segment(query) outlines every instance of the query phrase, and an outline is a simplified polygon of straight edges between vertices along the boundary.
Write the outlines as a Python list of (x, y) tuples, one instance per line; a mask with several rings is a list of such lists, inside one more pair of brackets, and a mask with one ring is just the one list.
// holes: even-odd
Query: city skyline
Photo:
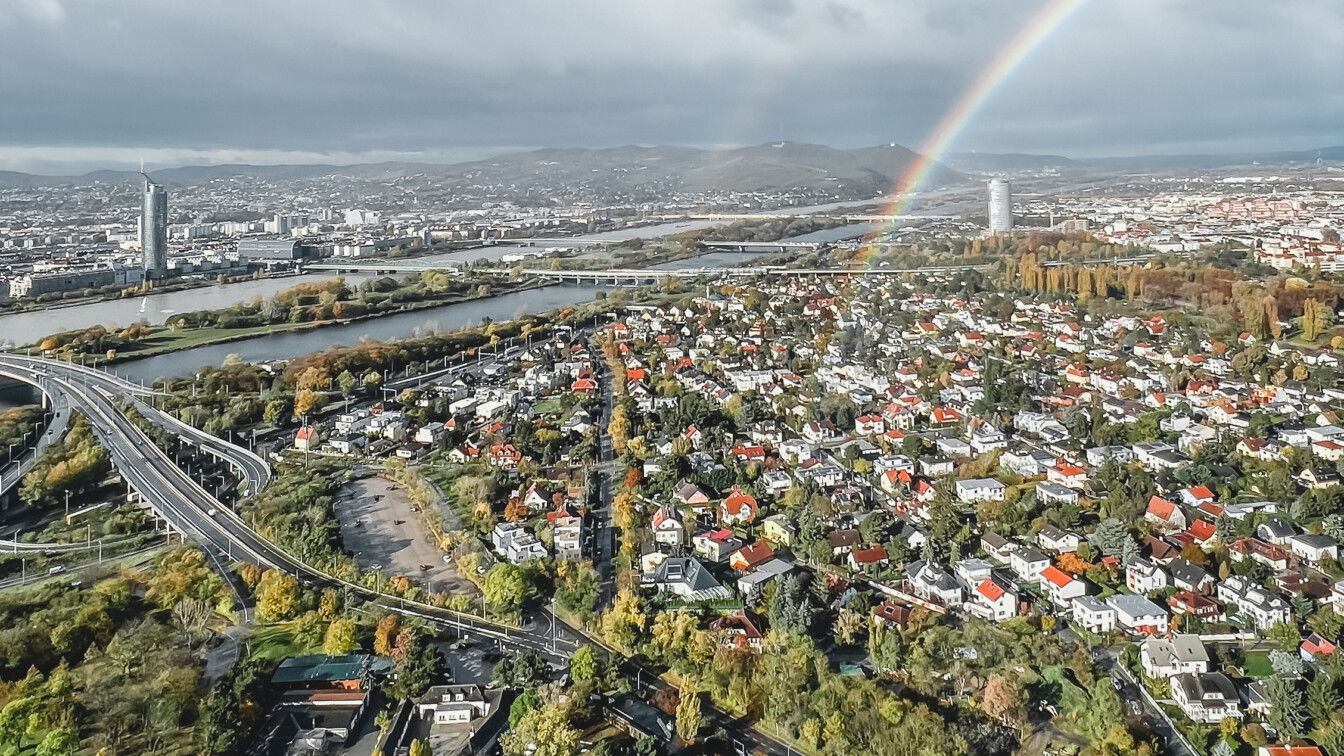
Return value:
[[(915, 149), (985, 68), (1008, 35), (1049, 4), (979, 9), (968, 3), (831, 3), (813, 8), (779, 0), (698, 5), (682, 12), (593, 2), (565, 10), (527, 5), (506, 11), (471, 7), (435, 10), (398, 5), (372, 25), (353, 8), (291, 4), (268, 11), (272, 24), (255, 24), (246, 4), (237, 9), (166, 9), (153, 1), (104, 7), (74, 0), (25, 0), (0, 17), (0, 25), (15, 42), (0, 90), (13, 115), (0, 128), (0, 168), (44, 172), (126, 167), (143, 158), (155, 167), (199, 163), (347, 163), (389, 160), (451, 162), (546, 146), (608, 147), (621, 144), (738, 145), (785, 139), (844, 147), (897, 142)], [(1087, 2), (1050, 36), (992, 96), (951, 147), (957, 151), (1058, 153), (1073, 157), (1323, 148), (1338, 143), (1340, 67), (1331, 63), (1344, 11), (1326, 2), (1296, 3), (1287, 8), (1222, 3), (1214, 14), (1197, 4)], [(111, 56), (116, 37), (103, 29), (136, 29), (152, 52), (124, 59)], [(1181, 78), (1169, 75), (1195, 38), (1201, 44), (1198, 65), (1183, 65)], [(303, 38), (275, 39), (302, 24)]]

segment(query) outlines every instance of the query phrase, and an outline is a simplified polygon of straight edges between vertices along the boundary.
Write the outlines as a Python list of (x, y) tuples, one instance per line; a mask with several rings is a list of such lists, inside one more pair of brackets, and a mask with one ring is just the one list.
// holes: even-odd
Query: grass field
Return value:
[(1274, 671), (1269, 659), (1269, 651), (1250, 651), (1245, 654), (1243, 666), (1247, 676), (1256, 679), (1261, 679), (1273, 676)]
[(292, 656), (316, 653), (320, 652), (320, 644), (310, 645), (299, 642), (295, 637), (288, 623), (258, 626), (249, 639), (249, 656), (274, 660), (279, 660)]

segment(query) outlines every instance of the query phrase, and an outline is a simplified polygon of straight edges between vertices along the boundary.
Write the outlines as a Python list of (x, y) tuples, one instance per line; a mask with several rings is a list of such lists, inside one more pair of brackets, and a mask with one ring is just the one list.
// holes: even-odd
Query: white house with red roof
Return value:
[(755, 498), (749, 494), (742, 491), (739, 486), (735, 486), (720, 506), (720, 520), (726, 524), (749, 524), (754, 521), (760, 509)]
[(1054, 466), (1046, 469), (1047, 481), (1076, 490), (1083, 490), (1087, 484), (1087, 471), (1083, 468), (1059, 458)]
[(1199, 485), (1183, 489), (1180, 494), (1183, 503), (1187, 506), (1193, 508), (1197, 508), (1206, 503), (1210, 503), (1215, 500), (1215, 496), (1211, 489), (1204, 485)]
[(664, 506), (658, 508), (655, 512), (652, 519), (652, 527), (655, 542), (672, 546), (683, 546), (686, 542), (686, 529), (677, 511), (673, 507)]
[(1039, 575), (1040, 585), (1055, 604), (1062, 607), (1067, 606), (1073, 599), (1086, 594), (1086, 586), (1085, 582), (1074, 577), (1052, 565), (1043, 569)]
[(1143, 518), (1164, 530), (1183, 530), (1187, 524), (1186, 516), (1175, 503), (1166, 499), (1154, 495), (1150, 499)]
[(1016, 615), (1018, 597), (1015, 590), (990, 577), (983, 580), (972, 588), (969, 595), (969, 600), (964, 608), (973, 615), (992, 621), (1003, 621)]

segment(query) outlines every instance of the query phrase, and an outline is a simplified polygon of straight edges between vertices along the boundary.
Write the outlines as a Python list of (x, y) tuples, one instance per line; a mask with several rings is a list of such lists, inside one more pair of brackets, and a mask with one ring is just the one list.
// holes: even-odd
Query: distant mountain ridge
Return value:
[(1229, 153), (1150, 155), (1089, 158), (1070, 158), (1058, 155), (1021, 153), (955, 153), (944, 156), (942, 161), (952, 169), (969, 173), (1005, 173), (1056, 170), (1084, 172), (1099, 171), (1198, 169), (1232, 168), (1242, 166), (1282, 166), (1311, 164), (1318, 160), (1334, 163), (1344, 161), (1344, 145), (1306, 150)]
[[(687, 191), (756, 191), (837, 188), (871, 196), (888, 191), (919, 155), (906, 148), (895, 144), (855, 149), (841, 149), (786, 141), (740, 148), (712, 150), (672, 146), (625, 146), (600, 149), (578, 148), (547, 148), (452, 164), (388, 162), (347, 165), (196, 165), (150, 171), (155, 179), (168, 184), (193, 185), (220, 178), (241, 177), (274, 180), (300, 180), (334, 175), (374, 181), (419, 176), (445, 183), (512, 185), (523, 187), (569, 184), (603, 185), (615, 190), (658, 187)], [(28, 187), (133, 182), (138, 178), (134, 171), (99, 170), (78, 176), (48, 176), (0, 171), (0, 187)], [(964, 181), (967, 177), (938, 163), (929, 173), (930, 186)]]
[[(457, 163), (383, 162), (346, 165), (322, 164), (251, 165), (247, 164), (192, 165), (151, 171), (155, 179), (169, 184), (194, 185), (217, 179), (235, 177), (280, 181), (342, 176), (360, 180), (383, 181), (417, 176), (449, 186), (488, 184), (526, 189), (568, 184), (596, 186), (612, 190), (656, 189), (698, 192), (839, 189), (870, 197), (888, 192), (918, 155), (898, 144), (846, 149), (796, 142), (776, 142), (745, 147), (713, 150), (674, 146), (623, 146), (607, 148), (546, 148)], [(1013, 153), (951, 153), (934, 163), (925, 184), (931, 186), (969, 182), (967, 174), (1020, 173), (1055, 170), (1081, 173), (1122, 171), (1225, 168), (1255, 165), (1305, 165), (1316, 161), (1344, 163), (1344, 145), (1310, 150), (1246, 153), (1077, 158), (1047, 154)], [(93, 183), (133, 183), (138, 179), (135, 171), (98, 170), (76, 176), (52, 176), (0, 170), (0, 187), (52, 187)]]

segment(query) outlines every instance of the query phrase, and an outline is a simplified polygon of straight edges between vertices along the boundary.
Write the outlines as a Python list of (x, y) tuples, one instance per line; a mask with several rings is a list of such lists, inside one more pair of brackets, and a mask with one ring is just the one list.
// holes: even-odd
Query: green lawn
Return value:
[(1259, 679), (1271, 677), (1275, 673), (1269, 659), (1269, 651), (1248, 651), (1245, 655), (1243, 666), (1248, 677)]
[(544, 400), (536, 405), (535, 409), (537, 414), (555, 414), (560, 413), (563, 409), (560, 399), (556, 397), (552, 397)]
[(1087, 692), (1075, 683), (1066, 669), (1061, 666), (1051, 666), (1041, 670), (1041, 677), (1060, 686), (1060, 708), (1062, 712), (1069, 713), (1080, 710), (1086, 706), (1089, 700)]
[(320, 652), (320, 646), (308, 646), (297, 641), (286, 623), (258, 626), (249, 639), (249, 655), (256, 658), (279, 660), (292, 656), (316, 653)]

